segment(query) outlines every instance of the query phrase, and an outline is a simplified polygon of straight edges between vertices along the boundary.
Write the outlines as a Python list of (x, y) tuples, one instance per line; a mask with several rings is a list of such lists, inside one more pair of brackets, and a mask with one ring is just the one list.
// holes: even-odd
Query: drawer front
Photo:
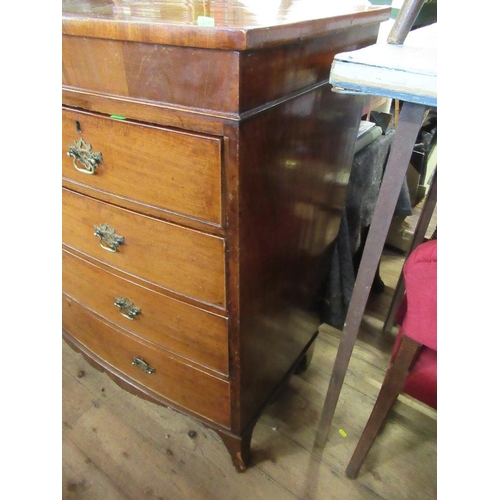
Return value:
[[(221, 160), (222, 142), (220, 138), (193, 134), (113, 119), (92, 114), (64, 109), (62, 122), (63, 128), (62, 154), (63, 158), (63, 177), (114, 196), (134, 201), (163, 210), (185, 215), (221, 226), (222, 217), (221, 210), (222, 201)], [(92, 173), (88, 175), (84, 157), (90, 154), (101, 154), (100, 160), (92, 157), (97, 167), (87, 164)], [(70, 145), (73, 149), (73, 156), (68, 156)], [(90, 151), (81, 151), (90, 148)]]
[[(191, 411), (223, 426), (230, 427), (230, 386), (228, 382), (198, 370), (171, 357), (165, 351), (117, 329), (101, 321), (79, 304), (63, 294), (63, 301), (62, 305), (64, 330), (80, 342), (91, 352), (125, 377), (130, 383), (144, 387), (183, 408)], [(153, 374), (143, 371), (148, 367), (154, 369)]]
[[(63, 252), (62, 265), (63, 291), (99, 315), (131, 332), (155, 343), (179, 355), (224, 374), (228, 374), (228, 342), (227, 319), (210, 313), (135, 284), (67, 252)], [(118, 299), (128, 300), (131, 305), (123, 304), (121, 308), (116, 304)]]
[[(63, 211), (63, 243), (118, 269), (165, 288), (210, 304), (222, 307), (226, 306), (224, 239), (178, 226), (145, 216), (63, 189), (62, 201)], [(97, 235), (95, 226), (99, 226), (102, 239)], [(106, 243), (106, 236), (111, 236), (110, 243)], [(116, 251), (111, 251), (116, 243)]]

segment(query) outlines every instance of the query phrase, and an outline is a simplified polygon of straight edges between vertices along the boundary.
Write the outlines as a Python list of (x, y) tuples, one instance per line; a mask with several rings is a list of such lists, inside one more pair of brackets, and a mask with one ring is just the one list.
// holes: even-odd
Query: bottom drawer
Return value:
[[(208, 313), (198, 308), (147, 289), (122, 278), (70, 253), (63, 251), (62, 263), (63, 291), (82, 305), (123, 329), (133, 333), (188, 360), (218, 371), (223, 374), (228, 374), (228, 346), (227, 319), (220, 316)], [(126, 297), (132, 301), (133, 305), (140, 306), (141, 312), (133, 321), (123, 316), (115, 305), (115, 297)]]
[[(146, 388), (180, 407), (226, 427), (230, 428), (230, 386), (228, 382), (212, 376), (176, 360), (165, 351), (131, 336), (101, 321), (77, 302), (63, 294), (63, 328), (96, 356), (112, 367), (134, 386)], [(143, 370), (148, 366), (154, 369), (153, 374)]]

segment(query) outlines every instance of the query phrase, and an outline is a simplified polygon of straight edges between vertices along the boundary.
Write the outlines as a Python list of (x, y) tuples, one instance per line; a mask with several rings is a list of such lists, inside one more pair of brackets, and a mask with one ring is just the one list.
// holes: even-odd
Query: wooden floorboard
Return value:
[(62, 355), (63, 378), (62, 499), (117, 500), (168, 499), (233, 500), (315, 500), (346, 499), (427, 500), (437, 497), (436, 450), (436, 412), (408, 397), (401, 396), (366, 460), (357, 479), (352, 481), (343, 474), (376, 398), (389, 359), (395, 332), (381, 334), (382, 327), (401, 268), (402, 256), (395, 252), (385, 251), (380, 273), (387, 286), (383, 295), (371, 297), (353, 353), (327, 443), (323, 450), (314, 449), (313, 444), (341, 332), (325, 324), (321, 327), (311, 364), (307, 371), (292, 378), (278, 400), (268, 407), (256, 426), (252, 441), (253, 465), (243, 474), (235, 471), (227, 452), (217, 435), (192, 419), (176, 412), (147, 402), (120, 389), (104, 374), (91, 367), (63, 342)]

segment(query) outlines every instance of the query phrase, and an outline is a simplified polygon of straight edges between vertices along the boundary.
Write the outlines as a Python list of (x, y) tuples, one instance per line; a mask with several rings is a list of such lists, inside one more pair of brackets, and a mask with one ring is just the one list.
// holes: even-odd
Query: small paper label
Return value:
[(214, 27), (215, 25), (215, 19), (211, 17), (203, 16), (198, 16), (197, 21), (197, 25), (199, 26), (210, 27)]

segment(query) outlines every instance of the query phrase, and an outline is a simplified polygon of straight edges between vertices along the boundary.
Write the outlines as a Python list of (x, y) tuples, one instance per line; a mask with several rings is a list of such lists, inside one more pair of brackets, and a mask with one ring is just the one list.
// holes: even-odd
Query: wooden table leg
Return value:
[(405, 102), (402, 108), (382, 181), (378, 198), (375, 208), (346, 318), (326, 397), (316, 436), (315, 446), (323, 447), (326, 441), (354, 345), (365, 309), (375, 274), (382, 252), (413, 149), (427, 109), (425, 105)]
[[(426, 233), (430, 224), (435, 207), (437, 203), (437, 166), (433, 175), (429, 190), (416, 226), (412, 241), (405, 258), (420, 244), (424, 241)], [(403, 272), (401, 271), (393, 297), (389, 311), (382, 329), (383, 332), (390, 332), (394, 324), (394, 320), (397, 310), (405, 292), (405, 288)]]

